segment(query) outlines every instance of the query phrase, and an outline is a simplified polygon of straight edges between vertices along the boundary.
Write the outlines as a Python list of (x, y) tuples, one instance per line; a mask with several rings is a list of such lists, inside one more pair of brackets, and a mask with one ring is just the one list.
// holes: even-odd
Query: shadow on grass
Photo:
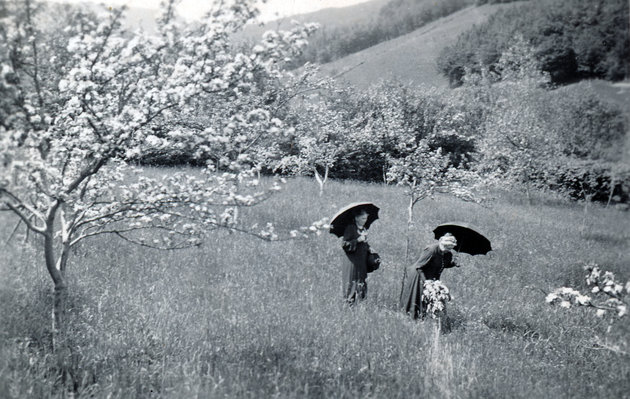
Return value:
[(630, 244), (630, 237), (625, 236), (621, 236), (613, 232), (595, 231), (587, 231), (582, 234), (582, 238), (586, 240), (598, 242), (598, 243), (609, 244), (617, 246), (626, 245)]
[(488, 328), (499, 331), (504, 333), (522, 337), (524, 339), (537, 339), (544, 338), (542, 334), (535, 329), (531, 324), (526, 321), (511, 318), (500, 315), (489, 315), (484, 317), (482, 321)]

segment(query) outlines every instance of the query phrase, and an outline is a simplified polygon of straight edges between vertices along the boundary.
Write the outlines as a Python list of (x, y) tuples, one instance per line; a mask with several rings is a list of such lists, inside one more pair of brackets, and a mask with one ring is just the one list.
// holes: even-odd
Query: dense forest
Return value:
[(556, 84), (564, 84), (583, 79), (596, 78), (616, 81), (627, 77), (629, 73), (630, 47), (630, 37), (628, 33), (629, 3), (625, 0), (568, 0), (564, 1), (550, 0), (532, 0), (518, 7), (502, 10), (493, 15), (486, 23), (476, 27), (461, 35), (455, 44), (444, 49), (438, 60), (438, 68), (448, 78), (452, 86), (460, 86), (466, 70), (479, 71), (482, 66), (494, 71), (501, 56), (513, 41), (516, 34), (522, 35), (536, 50), (536, 59), (540, 60), (542, 69), (550, 74), (552, 82)]

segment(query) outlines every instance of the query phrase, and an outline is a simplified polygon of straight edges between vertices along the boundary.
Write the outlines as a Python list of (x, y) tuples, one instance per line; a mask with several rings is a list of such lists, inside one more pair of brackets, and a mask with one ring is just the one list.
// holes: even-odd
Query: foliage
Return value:
[(299, 97), (292, 100), (285, 118), (291, 123), (293, 129), (283, 145), (288, 154), (272, 164), (274, 169), (295, 175), (314, 175), (320, 187), (321, 196), (330, 172), (334, 166), (347, 138), (348, 124), (347, 110), (337, 106), (336, 102), (343, 89), (337, 88), (331, 79), (322, 79), (318, 81), (306, 83), (300, 93)]
[(604, 102), (586, 87), (582, 86), (552, 90), (548, 89), (549, 75), (543, 71), (531, 48), (522, 37), (517, 36), (512, 46), (505, 51), (494, 70), (482, 69), (479, 74), (469, 70), (464, 79), (465, 85), (460, 89), (469, 102), (477, 104), (477, 110), (470, 110), (478, 115), (479, 127), (478, 152), (475, 158), (475, 166), (488, 182), (511, 185), (523, 184), (528, 192), (533, 188), (561, 191), (574, 199), (593, 199), (604, 200), (614, 193), (620, 198), (625, 198), (621, 184), (624, 179), (626, 167), (623, 147), (626, 136), (626, 123), (621, 109)]
[(393, 182), (406, 187), (406, 193), (409, 198), (409, 220), (412, 220), (413, 208), (421, 199), (431, 198), (437, 193), (447, 192), (466, 199), (474, 199), (471, 182), (472, 176), (450, 165), (449, 158), (443, 155), (441, 149), (431, 150), (426, 141), (421, 141), (416, 144), (412, 144), (406, 156), (391, 161), (391, 165), (387, 172), (388, 182)]
[(548, 72), (553, 83), (562, 84), (585, 78), (598, 78), (610, 80), (620, 80), (628, 76), (628, 66), (630, 35), (628, 35), (628, 3), (624, 0), (600, 1), (574, 0), (567, 1), (551, 0), (539, 0), (528, 2), (521, 6), (497, 12), (485, 23), (462, 34), (455, 44), (444, 49), (438, 59), (438, 67), (454, 86), (460, 86), (466, 69), (479, 70), (483, 67), (493, 70), (504, 52), (509, 48), (515, 35), (520, 33), (535, 50), (537, 59), (541, 62), (543, 71)]

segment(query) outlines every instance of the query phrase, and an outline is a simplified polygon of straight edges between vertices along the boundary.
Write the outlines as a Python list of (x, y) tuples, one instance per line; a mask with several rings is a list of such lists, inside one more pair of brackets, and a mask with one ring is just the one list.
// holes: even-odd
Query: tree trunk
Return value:
[[(67, 287), (63, 273), (60, 269), (61, 265), (56, 262), (54, 251), (54, 230), (55, 216), (60, 203), (57, 203), (52, 206), (47, 215), (46, 222), (46, 230), (44, 234), (44, 252), (46, 267), (53, 282), (54, 286), (54, 291), (52, 319), (53, 336), (63, 323), (63, 316), (65, 312), (65, 306), (67, 294)], [(60, 261), (67, 261), (67, 254)]]
[(586, 232), (587, 225), (588, 209), (589, 203), (590, 203), (592, 199), (592, 195), (589, 195), (585, 194), (584, 197), (584, 202), (583, 217), (581, 229), (583, 234)]
[(406, 237), (405, 256), (403, 266), (403, 274), (401, 284), (401, 288), (399, 298), (399, 304), (402, 300), (402, 296), (403, 294), (407, 271), (407, 265), (409, 260), (410, 236), (411, 227), (413, 222), (413, 209), (416, 202), (412, 191), (410, 198), (408, 208), (408, 217), (406, 233)]
[(324, 176), (322, 177), (319, 173), (316, 166), (313, 168), (314, 172), (315, 178), (320, 188), (319, 193), (320, 198), (323, 194), (324, 186), (327, 180), (329, 171), (329, 166), (325, 166)]
[(606, 208), (608, 208), (610, 204), (614, 193), (615, 187), (615, 181), (616, 175), (613, 173), (610, 178), (610, 184), (609, 182), (610, 188), (610, 189), (606, 206)]
[(529, 184), (529, 182), (526, 182), (525, 186), (526, 190), (526, 195), (528, 206), (532, 207), (532, 201), (530, 189)]

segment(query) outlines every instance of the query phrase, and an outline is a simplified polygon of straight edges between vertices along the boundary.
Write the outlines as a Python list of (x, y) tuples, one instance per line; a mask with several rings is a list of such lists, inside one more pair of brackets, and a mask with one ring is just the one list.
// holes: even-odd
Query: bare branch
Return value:
[(44, 215), (39, 212), (22, 201), (21, 199), (5, 188), (0, 188), (0, 194), (4, 193), (13, 200), (17, 204), (13, 204), (7, 201), (4, 202), (7, 207), (21, 218), (26, 224), (28, 228), (40, 233), (43, 233), (43, 228), (40, 228), (34, 225), (30, 222), (30, 218), (20, 209), (24, 209), (27, 211), (33, 216), (43, 221), (45, 219)]
[(24, 222), (28, 229), (43, 235), (47, 234), (46, 233), (45, 229), (43, 228), (38, 227), (32, 224), (28, 217), (22, 213), (19, 209), (12, 204), (10, 203), (5, 204)]

